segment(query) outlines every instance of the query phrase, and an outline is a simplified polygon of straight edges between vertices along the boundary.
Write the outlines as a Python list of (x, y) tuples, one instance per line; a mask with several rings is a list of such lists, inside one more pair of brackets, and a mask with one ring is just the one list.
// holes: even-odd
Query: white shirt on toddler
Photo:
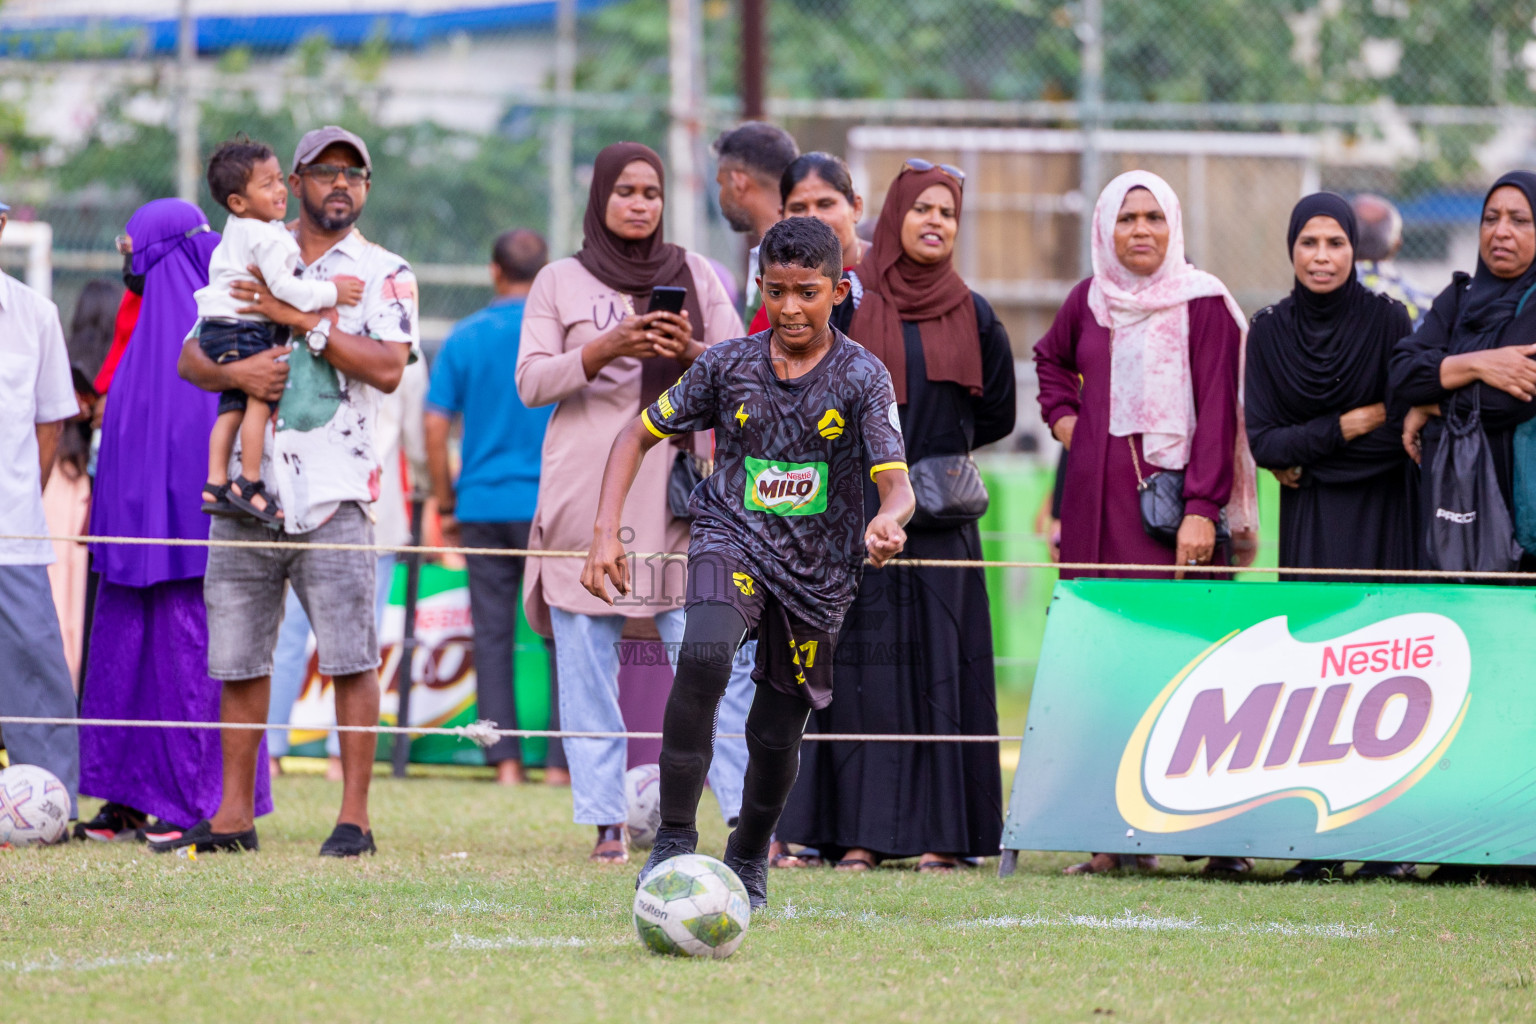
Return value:
[(284, 302), (304, 312), (314, 312), (337, 304), (337, 287), (329, 281), (306, 279), (295, 276), (301, 269), (299, 247), (293, 235), (282, 222), (230, 216), (217, 246), (210, 257), (209, 284), (195, 292), (198, 317), (264, 322), (266, 318), (260, 314), (239, 312), (248, 302), (235, 299), (230, 290), (232, 283), (253, 279), (248, 267), (253, 264), (259, 268), (271, 293)]

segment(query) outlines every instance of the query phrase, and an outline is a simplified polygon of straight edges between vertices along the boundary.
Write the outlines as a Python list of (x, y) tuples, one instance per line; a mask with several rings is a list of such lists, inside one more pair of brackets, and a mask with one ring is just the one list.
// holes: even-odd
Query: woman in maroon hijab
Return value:
[[(706, 346), (743, 335), (741, 319), (706, 259), (664, 241), (662, 226), (665, 185), (663, 162), (651, 148), (627, 142), (606, 147), (595, 162), (580, 252), (545, 266), (536, 277), (526, 304), (516, 374), (519, 395), (529, 408), (557, 403), (545, 437), (538, 502), (528, 545), (531, 549), (574, 550), (590, 546), (605, 455), (615, 436), (679, 377)], [(618, 695), (619, 645), (627, 627), (654, 630), (675, 649), (684, 627), (682, 561), (638, 563), (635, 595), (610, 608), (580, 585), (580, 559), (529, 559), (523, 588), (527, 620), (540, 634), (554, 638), (560, 678), (560, 710), (563, 727), (575, 731), (623, 731)], [(592, 860), (602, 863), (627, 862), (624, 739), (565, 739), (576, 821), (598, 830)], [(644, 459), (624, 511), (625, 545), (633, 552), (686, 554), (690, 524), (669, 512), (666, 482), (678, 448), (660, 444)], [(746, 760), (743, 740), (723, 740), (718, 746), (709, 780), (727, 817), (737, 814)], [(745, 674), (750, 662), (734, 677), (720, 711), (720, 731), (741, 733), (753, 689)], [(655, 286), (686, 287), (683, 315), (648, 310)]]
[[(1013, 430), (1016, 411), (1014, 363), (1007, 334), (987, 301), (967, 288), (951, 261), (963, 202), (963, 172), (912, 158), (889, 188), (869, 251), (855, 269), (864, 291), (848, 334), (882, 359), (892, 375), (909, 463), (915, 467), (926, 458), (962, 454), (1005, 437)], [(997, 720), (989, 605), (982, 570), (892, 568), (868, 570), (839, 642), (832, 706), (812, 714), (811, 730), (835, 733), (996, 734)], [(779, 826), (779, 839), (835, 854), (844, 870), (867, 870), (883, 858), (919, 857), (919, 871), (949, 873), (960, 858), (996, 855), (1004, 812), (996, 743), (822, 743), (803, 747), (801, 774)], [(908, 558), (981, 559), (982, 553), (977, 523), (923, 527), (908, 524)], [(879, 507), (874, 485), (866, 485), (866, 505)]]

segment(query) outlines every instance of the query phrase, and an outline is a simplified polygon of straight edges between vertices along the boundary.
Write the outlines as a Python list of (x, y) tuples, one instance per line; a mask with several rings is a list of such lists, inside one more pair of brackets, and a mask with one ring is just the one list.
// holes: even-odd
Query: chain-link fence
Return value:
[[(850, 154), (876, 200), (897, 145), (990, 161), (974, 217), (1014, 213), (1053, 240), (1025, 259), (1009, 247), (1046, 237), (997, 229), (967, 251), (966, 276), (1000, 291), (1021, 351), (1038, 335), (1038, 317), (1081, 270), (1080, 217), (1100, 183), (1130, 160), (1159, 158), (1185, 191), (1206, 188), (1196, 258), (1240, 282), (1248, 306), (1285, 289), (1289, 274), (1271, 223), (1303, 186), (1376, 191), (1396, 199), (1404, 214), (1404, 268), (1426, 288), (1436, 289), (1452, 267), (1470, 266), (1480, 192), (1501, 169), (1531, 164), (1536, 140), (1536, 0), (845, 0), (766, 0), (768, 114), (794, 131), (803, 146)], [(115, 270), (112, 240), (137, 204), (178, 191), (178, 168), (240, 130), (285, 152), (313, 124), (343, 122), (370, 140), (377, 181), (360, 228), (418, 266), (429, 337), (488, 298), (484, 267), (491, 238), (513, 224), (545, 228), (562, 252), (577, 245), (590, 159), (608, 141), (638, 138), (666, 154), (673, 171), (672, 213), (699, 212), (686, 237), (735, 268), (742, 249), (714, 210), (707, 142), (736, 119), (742, 4), (720, 0), (268, 0), (191, 0), (196, 58), (178, 64), (178, 0), (5, 0), (0, 9), (0, 186), (16, 217), (52, 223), (55, 292), (67, 314), (82, 281)], [(850, 131), (901, 129), (884, 149)], [(197, 194), (216, 225), (223, 220), (201, 185)]]

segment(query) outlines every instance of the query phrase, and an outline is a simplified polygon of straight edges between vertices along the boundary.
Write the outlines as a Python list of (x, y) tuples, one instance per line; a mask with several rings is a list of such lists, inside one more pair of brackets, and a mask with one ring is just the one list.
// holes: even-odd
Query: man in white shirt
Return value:
[[(400, 458), (403, 451), (412, 493), (425, 490), (428, 480), (423, 415), (429, 375), (424, 360), (407, 365), (397, 390), (385, 396), (375, 420), (375, 448), (380, 458), (382, 471), (378, 498), (374, 505), (376, 543), (382, 546), (405, 546), (411, 543), (408, 496)], [(308, 676), (310, 623), (296, 590), (289, 589), (274, 657), (267, 722), (277, 725), (288, 723)], [(376, 558), (375, 624), (382, 629), (399, 555), (384, 552)], [(266, 734), (271, 773), (281, 773), (280, 760), (291, 749), (288, 730), (272, 729)], [(338, 735), (334, 731), (326, 738), (327, 778), (338, 782), (342, 777)]]
[[(46, 535), (42, 492), (54, 463), (63, 423), (81, 413), (72, 382), (68, 355), (56, 305), (0, 271), (0, 535)], [(56, 559), (50, 541), (0, 540), (0, 687), (0, 715), (74, 718), (76, 701), (46, 569)], [(78, 733), (74, 726), (8, 724), (0, 728), (12, 764), (34, 764), (54, 774), (69, 792), (69, 817), (75, 818), (79, 773)], [(5, 228), (7, 206), (0, 203), (0, 233)]]
[[(386, 394), (398, 388), (407, 363), (418, 357), (416, 280), (405, 260), (367, 241), (353, 228), (371, 185), (371, 161), (364, 141), (345, 129), (329, 126), (306, 133), (296, 149), (289, 182), (301, 205), (297, 234), (305, 278), (324, 281), (345, 274), (364, 280), (363, 300), (356, 306), (307, 314), (279, 300), (260, 281), (232, 287), (250, 310), (288, 327), (299, 342), (290, 355), (289, 372), (263, 459), (263, 480), (275, 487), (284, 512), (282, 540), (293, 543), (373, 544), (372, 504), (379, 496), (381, 472), (373, 428)], [(319, 669), (334, 680), (339, 725), (374, 726), (379, 715), (379, 650), (374, 613), (376, 566), (372, 551), (213, 548), (204, 580), (209, 626), (209, 675), (224, 681), (223, 722), (266, 723), (273, 652), (280, 625), (286, 582), (298, 591), (316, 635)], [(221, 734), (225, 766), (220, 809), (177, 839), (149, 845), (156, 853), (192, 845), (199, 851), (257, 849), (252, 807), (262, 732), (232, 729)], [(376, 851), (366, 803), (377, 741), (372, 733), (343, 733), (340, 742), (344, 794), (336, 827), (320, 849), (321, 856), (352, 857)], [(214, 364), (190, 338), (177, 367), (183, 378), (208, 391), (233, 387), (239, 363)], [(261, 526), (230, 519), (215, 519), (211, 539), (262, 540), (272, 536)]]

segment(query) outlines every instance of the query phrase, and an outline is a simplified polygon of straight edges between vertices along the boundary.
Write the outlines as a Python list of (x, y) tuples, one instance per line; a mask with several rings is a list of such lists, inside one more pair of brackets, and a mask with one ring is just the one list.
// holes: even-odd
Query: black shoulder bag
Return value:
[[(1177, 535), (1185, 515), (1185, 501), (1184, 497), (1185, 471), (1160, 470), (1143, 477), (1134, 439), (1127, 437), (1137, 478), (1140, 511), (1143, 527), (1148, 536), (1170, 548), (1177, 548)], [(1230, 541), (1231, 535), (1226, 513), (1224, 509), (1215, 524), (1217, 545)]]
[(928, 456), (909, 467), (909, 477), (916, 501), (916, 508), (909, 525), (921, 529), (952, 529), (979, 520), (989, 507), (989, 496), (976, 464), (968, 452)]
[(677, 448), (669, 474), (667, 489), (667, 502), (670, 513), (676, 518), (691, 520), (692, 516), (688, 505), (693, 491), (712, 470), (712, 462), (698, 456), (683, 444), (674, 442)]

